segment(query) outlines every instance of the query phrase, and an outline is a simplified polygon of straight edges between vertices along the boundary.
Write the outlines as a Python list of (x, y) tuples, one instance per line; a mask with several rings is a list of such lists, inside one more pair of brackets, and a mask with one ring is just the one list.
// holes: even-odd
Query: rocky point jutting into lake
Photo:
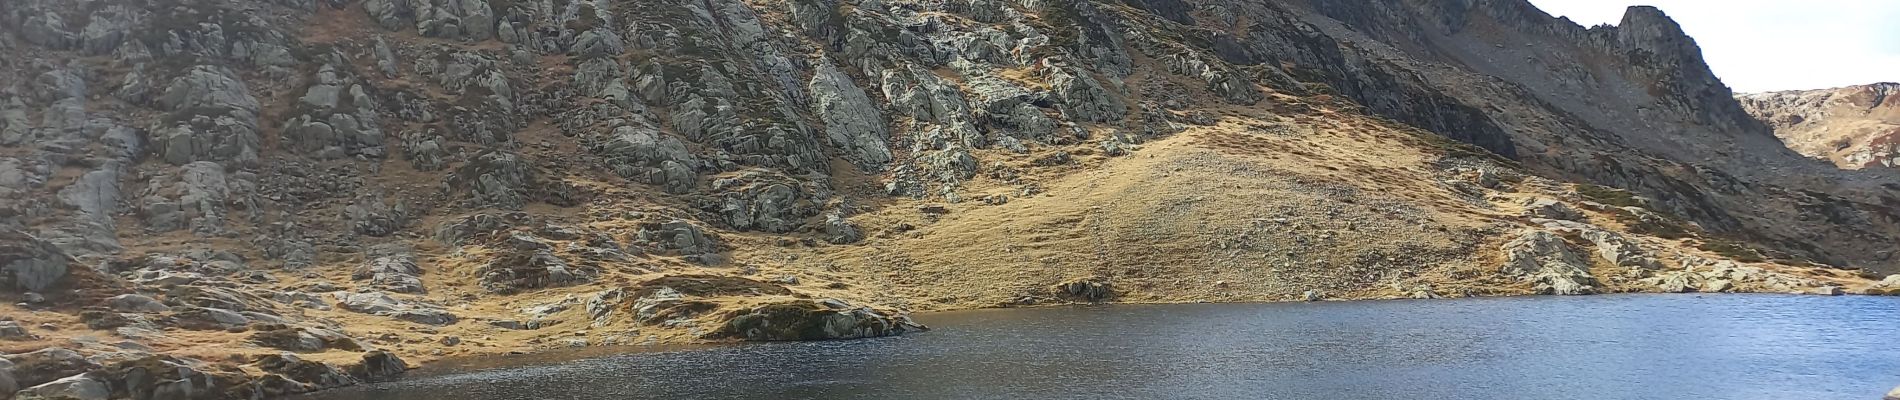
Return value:
[[(1706, 66), (1696, 42), (1659, 9), (1633, 6), (1616, 26), (1583, 27), (1517, 0), (940, 0), (0, 0), (0, 171), (0, 398), (251, 399), (381, 381), (437, 359), (583, 346), (863, 338), (921, 331), (908, 312), (1081, 303), (1237, 302), (1646, 292), (1900, 294), (1900, 170), (1842, 167), (1806, 154), (1867, 167), (1886, 158), (1788, 148), (1773, 129), (1801, 124), (1756, 104), (1837, 104), (1831, 101), (1738, 99)], [(1877, 154), (1881, 137), (1844, 139)]]

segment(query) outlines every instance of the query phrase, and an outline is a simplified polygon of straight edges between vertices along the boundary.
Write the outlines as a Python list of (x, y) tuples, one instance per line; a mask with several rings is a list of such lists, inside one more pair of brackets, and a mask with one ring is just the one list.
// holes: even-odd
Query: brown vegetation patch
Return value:
[(685, 295), (704, 297), (739, 296), (790, 295), (791, 291), (783, 286), (761, 282), (746, 278), (710, 275), (680, 275), (657, 278), (640, 283), (633, 297), (640, 298), (648, 295), (662, 287), (670, 288)]

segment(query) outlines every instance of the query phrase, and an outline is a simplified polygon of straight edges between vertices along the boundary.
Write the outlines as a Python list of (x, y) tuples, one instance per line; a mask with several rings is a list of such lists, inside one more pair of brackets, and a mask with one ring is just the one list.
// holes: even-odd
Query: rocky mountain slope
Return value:
[(1886, 294), (1900, 289), (1890, 243), (1900, 234), (1891, 172), (1841, 171), (1785, 149), (1708, 70), (1691, 39), (1657, 9), (1634, 7), (1621, 25), (1587, 28), (1543, 14), (1522, 0), (1240, 1), (753, 0), (14, 0), (0, 5), (0, 105), (0, 328), (0, 391), (21, 398), (260, 398), (383, 379), (434, 358), (563, 347), (717, 340), (801, 340), (884, 336), (920, 330), (903, 312), (1083, 302), (1255, 301), (1628, 292), (1770, 292)]
[(1747, 111), (1772, 127), (1774, 131), (1789, 147), (1805, 155), (1830, 161), (1842, 168), (1853, 169), (1876, 167), (1894, 167), (1900, 151), (1895, 142), (1900, 139), (1900, 83), (1879, 83), (1830, 89), (1743, 94), (1736, 97)]

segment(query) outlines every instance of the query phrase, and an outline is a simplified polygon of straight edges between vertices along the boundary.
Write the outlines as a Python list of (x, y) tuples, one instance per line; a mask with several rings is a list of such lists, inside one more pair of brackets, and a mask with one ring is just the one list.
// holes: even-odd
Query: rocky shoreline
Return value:
[[(1496, 228), (1494, 267), (1477, 270), (1438, 268), (1368, 284), (1326, 283), (1286, 296), (1210, 297), (1196, 290), (1232, 291), (1239, 283), (1218, 281), (1194, 290), (1175, 290), (1125, 278), (1089, 277), (1062, 281), (1004, 301), (925, 304), (900, 298), (860, 296), (843, 278), (816, 275), (822, 282), (719, 266), (690, 267), (729, 255), (750, 260), (758, 255), (726, 250), (741, 243), (689, 223), (641, 224), (615, 235), (616, 225), (564, 225), (520, 214), (480, 215), (441, 222), (434, 239), (452, 249), (379, 246), (366, 250), (356, 269), (306, 270), (292, 282), (275, 277), (299, 271), (264, 271), (246, 266), (246, 258), (229, 252), (201, 250), (81, 259), (32, 234), (2, 230), (0, 289), (0, 361), (0, 391), (18, 399), (261, 399), (387, 380), (439, 358), (515, 354), (574, 347), (712, 342), (851, 339), (897, 335), (924, 330), (906, 312), (1071, 304), (1426, 299), (1523, 295), (1583, 295), (1617, 293), (1770, 293), (1823, 295), (1900, 295), (1900, 274), (1876, 278), (1862, 271), (1731, 258), (1750, 252), (1656, 236), (1657, 228), (1630, 234), (1631, 226), (1678, 224), (1641, 207), (1606, 205), (1558, 184), (1539, 190), (1511, 189), (1500, 183), (1489, 200), (1522, 219)], [(661, 271), (612, 270), (602, 262), (629, 262), (633, 250), (700, 259)], [(1699, 237), (1693, 230), (1664, 234)], [(895, 302), (908, 307), (867, 306)]]
[[(25, 353), (0, 355), (0, 388), (14, 400), (168, 399), (266, 399), (396, 379), (412, 368), (421, 367), (385, 350), (366, 350), (354, 361), (325, 356), (322, 361), (305, 358), (292, 350), (262, 355), (252, 352), (219, 355), (214, 351), (196, 358), (144, 352), (131, 342), (109, 343), (73, 337), (77, 348), (51, 347)], [(901, 314), (889, 318), (867, 308), (854, 308), (835, 300), (763, 306), (731, 319), (720, 332), (705, 337), (717, 341), (832, 340), (898, 335), (927, 330)], [(1788, 291), (1766, 291), (1752, 283), (1777, 279), (1751, 277), (1759, 272), (1741, 268), (1716, 267), (1708, 272), (1685, 272), (1641, 280), (1651, 288), (1625, 288), (1593, 293), (1682, 293), (1721, 287), (1723, 294), (1892, 295), (1900, 279), (1890, 278), (1848, 291), (1832, 285)], [(258, 324), (230, 330), (251, 330), (259, 343), (286, 349), (326, 347), (365, 350), (351, 338), (332, 332), (303, 328), (289, 329)], [(1113, 302), (1112, 287), (1070, 283), (1053, 289), (1079, 295), (1072, 304)], [(1341, 295), (1308, 294), (1307, 301), (1346, 301), (1415, 298), (1448, 298), (1453, 296)], [(1559, 290), (1575, 283), (1552, 282), (1552, 288), (1537, 287), (1532, 295), (1576, 295), (1588, 293)], [(468, 354), (474, 358), (524, 354), (523, 349)], [(1714, 282), (1726, 278), (1745, 283), (1741, 286), (1716, 284), (1693, 285), (1698, 278)], [(18, 325), (0, 321), (0, 334), (22, 331)], [(143, 304), (117, 296), (112, 304)], [(1146, 301), (1127, 304), (1183, 303)], [(1058, 306), (1046, 304), (1025, 307)]]
[[(18, 231), (0, 231), (0, 318), (0, 400), (187, 399), (255, 399), (270, 398), (393, 379), (421, 362), (404, 360), (441, 354), (464, 343), (457, 336), (444, 336), (422, 343), (401, 336), (457, 326), (526, 332), (561, 323), (539, 320), (467, 319), (466, 314), (419, 298), (391, 296), (421, 290), (420, 272), (407, 257), (379, 256), (350, 274), (365, 285), (358, 290), (276, 290), (268, 274), (245, 274), (241, 258), (226, 253), (116, 258), (91, 267), (38, 237)], [(584, 307), (592, 326), (694, 327), (654, 342), (818, 340), (886, 336), (926, 330), (902, 313), (854, 305), (839, 299), (810, 299), (777, 285), (744, 278), (707, 275), (671, 275), (593, 295)], [(365, 338), (357, 325), (330, 319), (355, 316), (404, 324), (400, 333)], [(539, 306), (522, 312), (546, 316), (582, 307), (570, 299)], [(525, 349), (618, 344), (619, 342), (555, 339)], [(525, 351), (516, 347), (485, 347), (499, 339), (487, 338), (468, 354), (501, 354)], [(715, 327), (701, 333), (696, 326)]]

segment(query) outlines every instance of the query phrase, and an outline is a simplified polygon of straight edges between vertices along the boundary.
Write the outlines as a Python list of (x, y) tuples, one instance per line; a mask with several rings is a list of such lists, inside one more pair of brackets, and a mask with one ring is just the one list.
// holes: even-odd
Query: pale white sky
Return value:
[(1567, 16), (1584, 26), (1619, 23), (1627, 5), (1649, 5), (1658, 7), (1678, 22), (1701, 46), (1714, 72), (1737, 92), (1825, 88), (1900, 80), (1900, 15), (1900, 0), (1529, 0), (1552, 16)]

